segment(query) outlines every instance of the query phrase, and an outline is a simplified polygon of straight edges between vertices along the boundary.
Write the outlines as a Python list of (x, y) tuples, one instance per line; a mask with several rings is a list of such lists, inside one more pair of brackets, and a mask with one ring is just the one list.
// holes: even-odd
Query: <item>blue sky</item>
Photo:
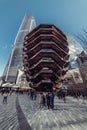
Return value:
[(81, 33), (83, 28), (87, 29), (87, 0), (0, 0), (0, 76), (1, 76), (3, 72), (11, 52), (12, 46), (14, 42), (15, 37), (18, 31), (20, 25), (25, 14), (31, 14), (35, 17), (37, 25), (41, 23), (53, 23), (63, 31), (66, 33), (70, 33), (71, 34), (76, 35), (79, 33)]

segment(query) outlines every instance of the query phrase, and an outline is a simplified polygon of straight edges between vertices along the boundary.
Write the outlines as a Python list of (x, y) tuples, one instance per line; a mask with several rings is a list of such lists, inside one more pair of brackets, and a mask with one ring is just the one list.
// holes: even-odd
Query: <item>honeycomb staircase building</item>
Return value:
[(38, 91), (52, 91), (53, 87), (54, 86), (60, 82), (61, 82), (64, 80), (64, 76), (66, 73), (68, 69), (69, 59), (69, 51), (67, 39), (65, 34), (59, 29), (54, 25), (48, 24), (41, 24), (34, 29), (28, 34), (25, 36), (23, 50), (23, 64), (25, 73), (28, 81), (31, 82), (31, 86)]

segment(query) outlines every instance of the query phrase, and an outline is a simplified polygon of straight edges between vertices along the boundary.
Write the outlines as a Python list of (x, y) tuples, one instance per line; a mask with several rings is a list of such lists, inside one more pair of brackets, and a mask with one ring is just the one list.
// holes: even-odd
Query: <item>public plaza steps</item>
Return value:
[(71, 97), (66, 97), (66, 103), (63, 102), (63, 100), (59, 99), (56, 97), (55, 98), (55, 103), (54, 110), (49, 110), (46, 108), (40, 108), (39, 105), (39, 101), (37, 96), (37, 100), (31, 100), (29, 96), (26, 94), (13, 94), (10, 96), (9, 94), (8, 98), (8, 102), (7, 104), (3, 104), (3, 98), (1, 94), (0, 97), (0, 130), (87, 130), (87, 100), (83, 100), (81, 97), (79, 100), (75, 98)]

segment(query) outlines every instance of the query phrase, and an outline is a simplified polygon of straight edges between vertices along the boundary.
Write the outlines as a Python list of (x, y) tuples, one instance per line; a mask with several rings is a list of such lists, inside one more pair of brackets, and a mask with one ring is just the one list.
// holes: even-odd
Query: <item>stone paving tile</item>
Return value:
[(17, 115), (16, 106), (16, 104), (15, 100), (16, 102), (16, 98), (15, 94), (14, 94), (10, 96), (9, 94), (8, 99), (8, 103), (7, 104), (3, 104), (2, 101), (3, 101), (3, 97), (4, 96), (0, 95), (0, 130), (19, 130), (19, 125)]
[(18, 96), (16, 100), (16, 105), (17, 113), (19, 124), (20, 130), (32, 130), (28, 122), (27, 121), (25, 116), (24, 113), (23, 113), (18, 100)]
[[(27, 119), (33, 130), (87, 130), (87, 102), (86, 100), (84, 104), (82, 99), (78, 101), (77, 99), (71, 97), (67, 97), (67, 102), (65, 103), (61, 100), (59, 100), (56, 96), (55, 103), (55, 108), (52, 112), (52, 110), (43, 109), (45, 108), (39, 109), (39, 105), (38, 101), (39, 100), (35, 101), (30, 100), (28, 96), (26, 95), (23, 96), (26, 98), (24, 98), (20, 95), (19, 97), (19, 101), (22, 109)], [(27, 105), (26, 103), (27, 101)]]
[[(55, 101), (55, 105), (54, 110), (47, 110), (47, 108), (39, 108), (39, 103), (38, 99), (35, 101), (30, 100), (29, 96), (25, 94), (21, 95), (18, 95), (18, 102), (17, 99), (17, 95), (13, 94), (14, 95), (8, 96), (8, 104), (3, 104), (2, 102), (3, 98), (0, 94), (0, 130), (30, 130), (30, 127), (27, 127), (27, 129), (23, 129), (26, 128), (26, 122), (31, 126), (32, 130), (87, 130), (87, 101), (84, 102), (82, 99), (77, 100), (77, 99), (71, 97), (67, 97), (67, 100), (65, 104), (62, 100), (59, 100), (56, 96)], [(20, 121), (22, 120), (23, 122)], [(23, 127), (20, 127), (21, 126)]]

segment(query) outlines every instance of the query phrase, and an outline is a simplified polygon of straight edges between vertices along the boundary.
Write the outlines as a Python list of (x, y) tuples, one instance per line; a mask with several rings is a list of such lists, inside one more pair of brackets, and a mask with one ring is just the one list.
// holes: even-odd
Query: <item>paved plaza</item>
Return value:
[(72, 97), (66, 97), (66, 103), (63, 102), (63, 100), (59, 100), (56, 96), (55, 99), (55, 103), (54, 110), (49, 110), (46, 108), (39, 108), (39, 102), (37, 97), (37, 100), (32, 101), (27, 94), (13, 94), (10, 96), (9, 94), (8, 98), (8, 102), (7, 104), (3, 104), (3, 97), (4, 96), (0, 95), (0, 130), (87, 130), (87, 101), (82, 99), (79, 99), (79, 100)]

